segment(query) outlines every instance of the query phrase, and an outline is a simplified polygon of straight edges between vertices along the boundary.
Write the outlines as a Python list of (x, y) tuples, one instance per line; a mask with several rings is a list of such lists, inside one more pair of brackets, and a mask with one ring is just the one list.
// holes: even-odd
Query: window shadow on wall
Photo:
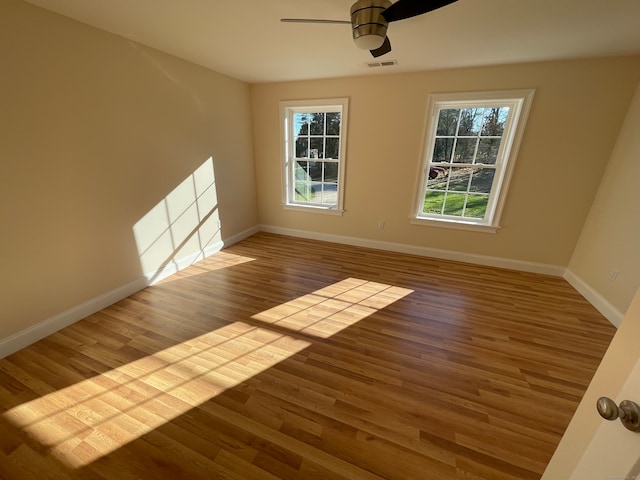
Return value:
[(209, 158), (134, 224), (133, 229), (142, 270), (150, 285), (200, 260), (222, 248), (221, 226), (219, 214), (213, 157)]

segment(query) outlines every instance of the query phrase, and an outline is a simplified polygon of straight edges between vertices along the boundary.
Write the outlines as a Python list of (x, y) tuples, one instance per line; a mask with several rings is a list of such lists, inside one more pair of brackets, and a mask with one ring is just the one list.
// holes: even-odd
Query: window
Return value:
[(343, 199), (348, 99), (317, 100), (305, 102), (295, 101), (281, 102), (281, 113), (283, 129), (283, 165), (284, 203), (286, 208), (302, 209), (326, 213), (343, 214)]
[(414, 218), (414, 223), (422, 223), (463, 228), (496, 230), (506, 195), (507, 187), (533, 95), (533, 90), (519, 91), (432, 95), (429, 103), (427, 128), (425, 137), (424, 152)]

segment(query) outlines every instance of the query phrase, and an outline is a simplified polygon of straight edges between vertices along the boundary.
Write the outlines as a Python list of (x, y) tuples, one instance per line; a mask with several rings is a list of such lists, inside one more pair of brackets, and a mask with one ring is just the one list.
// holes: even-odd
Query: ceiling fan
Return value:
[(390, 0), (357, 0), (350, 8), (351, 20), (304, 19), (292, 18), (282, 18), (280, 22), (297, 23), (345, 24), (350, 24), (352, 28), (353, 38), (356, 45), (359, 49), (369, 50), (374, 58), (390, 52), (391, 48), (390, 41), (386, 34), (389, 23), (421, 15), (453, 3), (458, 0), (399, 0), (393, 4)]

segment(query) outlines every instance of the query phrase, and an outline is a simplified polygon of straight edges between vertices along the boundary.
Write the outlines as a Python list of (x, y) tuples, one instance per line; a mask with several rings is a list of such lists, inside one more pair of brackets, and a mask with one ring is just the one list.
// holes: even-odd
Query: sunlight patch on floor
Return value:
[(208, 257), (189, 267), (161, 280), (157, 281), (154, 285), (161, 285), (177, 281), (186, 278), (200, 275), (249, 262), (253, 261), (256, 259), (248, 257), (230, 253), (223, 250)]
[(259, 321), (275, 325), (282, 328), (322, 338), (327, 338), (352, 325), (381, 309), (410, 294), (414, 290), (353, 278), (349, 278), (255, 315), (251, 318)]
[[(359, 279), (349, 278), (255, 315), (253, 319), (263, 323), (259, 326), (239, 321), (149, 355), (104, 373), (10, 409), (2, 415), (71, 468), (81, 468), (156, 429), (310, 346), (312, 341), (302, 335), (327, 338), (411, 293), (411, 290)], [(131, 340), (130, 347), (145, 348), (145, 334)], [(280, 329), (292, 330), (290, 335)], [(229, 258), (221, 262), (236, 260)]]
[(237, 322), (145, 357), (105, 373), (8, 410), (4, 416), (65, 463), (74, 468), (80, 468), (157, 428), (233, 387), (273, 366), (309, 346), (309, 342), (241, 322)]

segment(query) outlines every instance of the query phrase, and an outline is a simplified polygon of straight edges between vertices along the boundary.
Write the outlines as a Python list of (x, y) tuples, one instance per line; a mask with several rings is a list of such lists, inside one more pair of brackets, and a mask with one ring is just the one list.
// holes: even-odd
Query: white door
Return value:
[(640, 480), (640, 432), (633, 432), (625, 428), (619, 420), (609, 421), (602, 419), (597, 412), (596, 402), (599, 397), (604, 396), (610, 397), (619, 405), (622, 400), (630, 400), (640, 404), (640, 289), (632, 302), (598, 369), (541, 480)]
[[(637, 480), (640, 476), (640, 432), (634, 432), (625, 428), (619, 419), (612, 421), (607, 421), (603, 419), (601, 424), (570, 479), (571, 480)], [(640, 361), (637, 361), (635, 366), (620, 392), (610, 397), (619, 405), (620, 401), (627, 399), (640, 404)]]

